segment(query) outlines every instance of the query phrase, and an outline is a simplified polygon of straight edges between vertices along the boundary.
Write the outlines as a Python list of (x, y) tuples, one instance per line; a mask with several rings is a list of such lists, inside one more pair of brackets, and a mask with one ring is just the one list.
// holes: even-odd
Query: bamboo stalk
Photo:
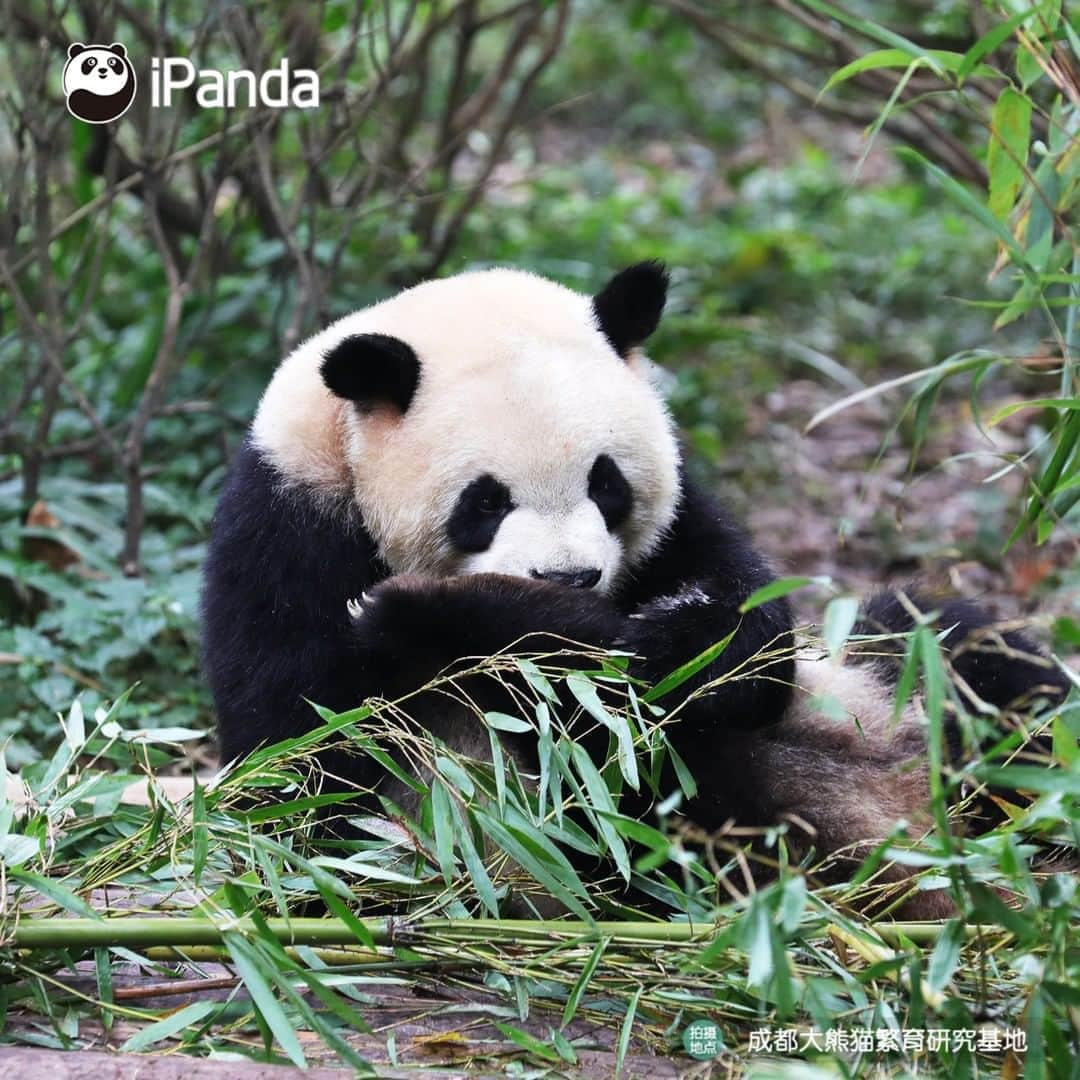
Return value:
[[(98, 919), (73, 918), (67, 919), (23, 920), (6, 935), (6, 945), (26, 949), (84, 947), (89, 948), (206, 945), (221, 945), (226, 932), (256, 933), (256, 925), (251, 919), (212, 919), (185, 916), (181, 917), (121, 917)], [(296, 945), (355, 945), (358, 937), (342, 921), (333, 919), (296, 918), (291, 920), (277, 919), (267, 920), (271, 932), (280, 942)], [(367, 919), (362, 921), (376, 943), (388, 944), (391, 936), (390, 919)]]
[[(592, 942), (604, 938), (639, 944), (675, 944), (709, 940), (717, 928), (712, 924), (669, 923), (653, 921), (612, 921), (430, 918), (414, 921), (390, 918), (360, 919), (375, 945), (390, 946), (432, 937), (519, 942), (573, 937)], [(255, 922), (249, 919), (213, 919), (193, 916), (149, 917), (119, 917), (96, 919), (25, 919), (0, 935), (0, 945), (17, 949), (130, 947), (151, 948), (217, 947), (223, 943), (223, 932), (257, 933)], [(269, 930), (281, 944), (348, 948), (359, 944), (355, 933), (341, 920), (330, 918), (267, 919)], [(866, 927), (883, 941), (896, 944), (902, 936), (919, 945), (933, 944), (941, 932), (940, 924), (929, 922), (882, 922)], [(968, 939), (979, 931), (975, 925), (964, 929)], [(364, 954), (369, 961), (377, 956), (369, 951)]]
[[(890, 944), (897, 944), (903, 936), (917, 945), (934, 945), (939, 938), (944, 924), (937, 922), (907, 922), (895, 921), (869, 924), (865, 929), (876, 934), (884, 941)], [(970, 924), (964, 927), (964, 939), (972, 939), (980, 932), (1000, 930), (997, 926), (985, 926), (981, 927), (977, 924)]]
[[(352, 947), (308, 947), (313, 955), (328, 966), (361, 968), (378, 971), (385, 970), (397, 972), (462, 967), (459, 960), (422, 959), (409, 960), (396, 957), (392, 950), (375, 951)], [(205, 945), (201, 946), (153, 946), (145, 948), (142, 953), (148, 960), (167, 963), (230, 963), (232, 958), (224, 946)], [(298, 949), (288, 946), (284, 952), (294, 961), (303, 962), (303, 957)]]
[[(859, 935), (851, 934), (846, 929), (831, 923), (827, 928), (828, 933), (834, 940), (838, 940), (856, 952), (866, 962), (871, 965), (896, 960), (897, 954), (892, 948), (872, 942)], [(925, 979), (920, 979), (920, 988), (923, 999), (933, 1008), (938, 1009), (942, 1007), (946, 999), (942, 992), (934, 990)], [(906, 971), (891, 972), (888, 977), (910, 991), (910, 978)]]
[[(119, 917), (99, 919), (26, 919), (5, 933), (2, 944), (20, 949), (180, 946), (221, 945), (224, 932), (257, 933), (256, 923), (248, 919), (212, 919), (186, 916), (182, 917)], [(431, 934), (472, 939), (494, 938), (516, 941), (532, 938), (568, 937), (595, 940), (603, 937), (642, 943), (670, 944), (708, 939), (716, 930), (712, 924), (697, 925), (657, 922), (588, 922), (577, 920), (426, 919), (413, 922), (392, 918), (360, 919), (376, 945), (402, 944)], [(321, 918), (267, 919), (270, 931), (282, 944), (338, 946), (358, 944), (356, 934), (342, 920)]]

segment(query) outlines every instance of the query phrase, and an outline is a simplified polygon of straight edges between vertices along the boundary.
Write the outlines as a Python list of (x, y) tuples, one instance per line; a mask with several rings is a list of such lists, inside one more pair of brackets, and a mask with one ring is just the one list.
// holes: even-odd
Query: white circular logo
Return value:
[(68, 58), (63, 73), (63, 85), (68, 111), (75, 117), (88, 123), (101, 124), (116, 120), (126, 112), (134, 99), (136, 88), (136, 74), (123, 45), (115, 42), (107, 45), (74, 43), (68, 47)]

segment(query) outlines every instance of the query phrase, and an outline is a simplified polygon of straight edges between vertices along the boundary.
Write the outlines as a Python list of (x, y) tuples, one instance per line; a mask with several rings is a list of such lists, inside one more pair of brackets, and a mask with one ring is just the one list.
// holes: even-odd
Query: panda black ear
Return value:
[(420, 363), (413, 349), (400, 339), (387, 335), (372, 333), (347, 336), (331, 348), (324, 356), (320, 369), (324, 383), (336, 396), (351, 401), (364, 411), (389, 403), (403, 413), (408, 409), (419, 381)]
[(126, 50), (124, 45), (118, 42), (115, 42), (109, 45), (109, 50), (122, 58), (126, 58)]
[(86, 48), (85, 44), (80, 42), (75, 42), (69, 45), (67, 54), (69, 59), (73, 58), (83, 52)]
[(669, 276), (663, 263), (651, 260), (633, 265), (616, 274), (593, 299), (593, 307), (599, 327), (617, 353), (625, 358), (630, 350), (648, 338), (658, 325), (665, 303)]

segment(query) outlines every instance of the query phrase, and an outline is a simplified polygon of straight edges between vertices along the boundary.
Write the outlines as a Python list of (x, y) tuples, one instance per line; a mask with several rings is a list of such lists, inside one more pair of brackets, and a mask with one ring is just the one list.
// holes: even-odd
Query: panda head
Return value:
[(69, 46), (68, 57), (63, 73), (63, 87), (69, 111), (78, 118), (91, 123), (104, 123), (118, 118), (128, 109), (135, 95), (136, 75), (122, 44), (90, 45), (77, 42)]
[(263, 398), (254, 426), (254, 440), (287, 480), (353, 500), (391, 571), (441, 576), (487, 572), (538, 578), (604, 591), (655, 547), (672, 520), (679, 490), (679, 455), (668, 410), (650, 378), (650, 363), (636, 348), (654, 331), (664, 304), (668, 275), (658, 263), (642, 263), (621, 272), (593, 299), (528, 273), (504, 270), (470, 273), (426, 283), (342, 320), (299, 348), (283, 363)]

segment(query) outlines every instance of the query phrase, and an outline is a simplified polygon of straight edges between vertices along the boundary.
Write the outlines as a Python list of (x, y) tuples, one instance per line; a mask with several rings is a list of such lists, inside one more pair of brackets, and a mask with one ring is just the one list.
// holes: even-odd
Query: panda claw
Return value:
[(359, 620), (364, 615), (365, 611), (363, 604), (360, 599), (352, 598), (346, 601), (347, 612), (352, 620)]

